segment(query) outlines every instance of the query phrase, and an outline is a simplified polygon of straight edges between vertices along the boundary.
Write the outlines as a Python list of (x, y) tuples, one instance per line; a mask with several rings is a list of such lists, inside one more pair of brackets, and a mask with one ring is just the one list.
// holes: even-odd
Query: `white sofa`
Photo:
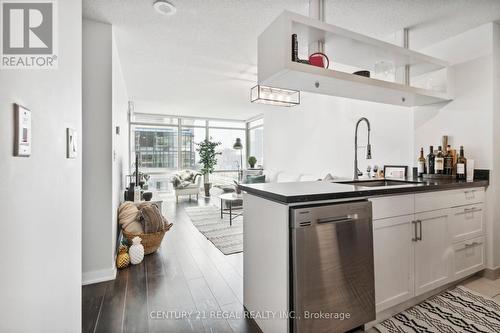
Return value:
[[(324, 175), (302, 174), (286, 172), (287, 171), (280, 171), (264, 170), (263, 174), (266, 176), (266, 182), (271, 183), (295, 182), (312, 181), (322, 180), (326, 177)], [(332, 177), (332, 179), (334, 178), (336, 177)]]

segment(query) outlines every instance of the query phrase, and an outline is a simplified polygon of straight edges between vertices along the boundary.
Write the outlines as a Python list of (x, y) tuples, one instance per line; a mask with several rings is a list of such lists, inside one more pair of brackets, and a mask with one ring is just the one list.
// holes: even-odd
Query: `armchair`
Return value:
[(179, 196), (185, 195), (189, 195), (189, 201), (191, 201), (191, 196), (195, 194), (198, 201), (199, 190), (200, 192), (201, 182), (202, 178), (200, 174), (196, 174), (190, 171), (183, 171), (178, 174), (174, 175), (172, 181), (174, 188), (174, 193), (176, 197), (177, 204)]

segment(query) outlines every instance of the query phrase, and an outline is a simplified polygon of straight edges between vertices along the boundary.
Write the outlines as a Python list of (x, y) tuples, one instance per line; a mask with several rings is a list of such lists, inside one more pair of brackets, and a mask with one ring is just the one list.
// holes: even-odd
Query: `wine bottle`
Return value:
[(426, 160), (424, 156), (424, 151), (422, 147), (420, 150), (420, 156), (418, 160), (418, 177), (423, 177), (423, 175), (425, 172), (426, 164)]
[(443, 174), (444, 168), (444, 156), (442, 152), (442, 148), (440, 145), (438, 148), (438, 152), (435, 159), (435, 166), (436, 174)]
[(292, 34), (292, 55), (291, 59), (293, 62), (297, 62), (299, 60), (298, 55), (298, 43), (297, 34)]
[(457, 171), (456, 178), (461, 180), (465, 180), (466, 179), (466, 175), (467, 161), (464, 155), (464, 150), (463, 146), (460, 146), (460, 152), (459, 156), (457, 160)]
[(448, 175), (452, 175), (453, 171), (453, 156), (450, 145), (448, 145), (447, 144), (446, 153), (444, 156), (444, 174)]
[(430, 152), (427, 156), (427, 173), (430, 174), (434, 174), (435, 172), (435, 158), (433, 146), (430, 146)]

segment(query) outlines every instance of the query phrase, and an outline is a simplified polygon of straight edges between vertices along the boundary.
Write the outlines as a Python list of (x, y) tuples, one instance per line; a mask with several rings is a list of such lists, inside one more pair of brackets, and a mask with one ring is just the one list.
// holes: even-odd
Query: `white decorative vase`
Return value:
[(143, 261), (144, 257), (144, 248), (142, 244), (141, 243), (142, 239), (137, 236), (132, 239), (133, 245), (130, 246), (129, 250), (130, 262), (135, 265), (140, 263)]

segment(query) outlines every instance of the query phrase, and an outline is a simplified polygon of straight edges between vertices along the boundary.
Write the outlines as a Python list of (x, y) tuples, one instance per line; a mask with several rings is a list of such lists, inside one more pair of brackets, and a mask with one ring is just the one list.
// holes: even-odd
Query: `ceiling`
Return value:
[[(155, 12), (152, 6), (153, 0), (83, 0), (84, 17), (114, 25), (118, 50), (129, 95), (134, 102), (136, 111), (144, 112), (241, 119), (247, 119), (257, 114), (272, 110), (272, 106), (253, 104), (249, 102), (249, 90), (257, 81), (257, 36), (285, 9), (306, 15), (308, 11), (308, 0), (170, 0), (178, 8), (175, 16), (162, 16)], [(500, 0), (326, 0), (326, 22), (375, 37), (385, 39), (405, 27), (411, 27), (411, 49), (420, 49), (482, 24), (500, 19)]]

